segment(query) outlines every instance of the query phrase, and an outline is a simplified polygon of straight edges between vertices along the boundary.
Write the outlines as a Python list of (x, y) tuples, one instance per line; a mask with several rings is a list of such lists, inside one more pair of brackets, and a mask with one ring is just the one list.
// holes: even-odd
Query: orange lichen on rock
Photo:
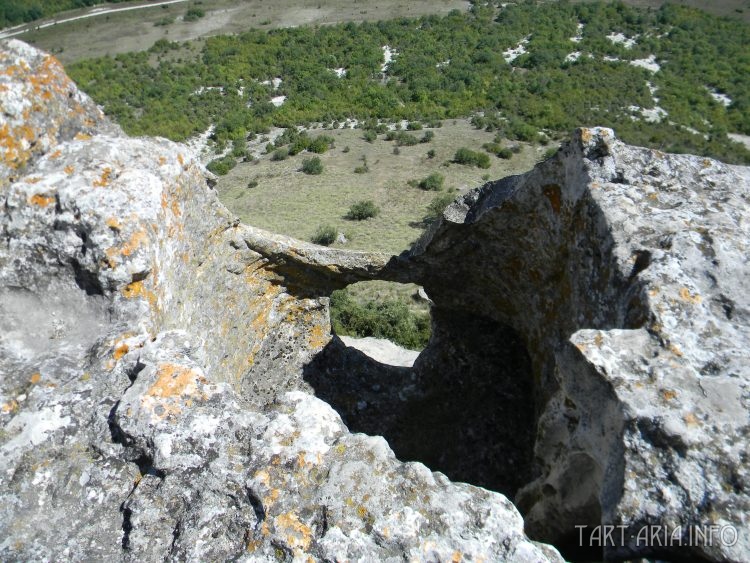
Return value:
[(96, 187), (104, 187), (108, 186), (110, 182), (110, 177), (113, 170), (109, 167), (105, 167), (102, 172), (100, 179), (94, 180), (93, 185)]
[(114, 230), (120, 230), (121, 228), (121, 224), (119, 220), (115, 217), (111, 217), (106, 220), (106, 225), (110, 228)]
[(129, 352), (129, 347), (127, 343), (122, 342), (115, 345), (113, 356), (116, 361), (120, 359)]
[(697, 294), (692, 294), (688, 288), (684, 287), (679, 290), (680, 297), (684, 300), (691, 303), (696, 304), (700, 303), (702, 300), (701, 296)]
[(301, 522), (298, 517), (293, 511), (289, 511), (280, 515), (275, 518), (274, 522), (276, 530), (283, 536), (287, 545), (293, 549), (297, 549), (308, 550), (312, 542), (312, 536), (310, 527)]
[(56, 150), (50, 154), (49, 158), (52, 159), (56, 159), (58, 158), (62, 155), (62, 151), (58, 149)]
[(175, 415), (180, 413), (183, 406), (191, 406), (193, 399), (206, 399), (206, 394), (199, 391), (198, 385), (207, 383), (205, 379), (198, 370), (182, 365), (168, 362), (162, 362), (157, 365), (156, 379), (141, 399), (141, 405), (155, 415), (158, 419), (163, 419), (170, 415)]
[(48, 196), (40, 194), (36, 194), (27, 199), (30, 204), (42, 207), (46, 207), (51, 204), (55, 202), (55, 196)]
[(38, 384), (41, 379), (41, 373), (37, 372), (36, 371), (30, 378), (30, 382), (33, 384)]
[(72, 165), (68, 165), (64, 168), (64, 172), (69, 175), (72, 175), (74, 172), (74, 168)]
[(141, 280), (139, 281), (133, 282), (122, 288), (122, 293), (126, 298), (131, 299), (139, 297), (146, 298), (152, 308), (156, 306), (157, 302), (157, 298), (156, 294), (149, 290), (144, 286), (144, 282)]
[(91, 135), (86, 134), (81, 132), (78, 132), (74, 137), (75, 140), (82, 141), (87, 141), (91, 139)]
[(148, 396), (162, 398), (171, 398), (195, 394), (197, 390), (197, 382), (205, 380), (197, 370), (178, 364), (165, 362), (158, 364), (157, 370), (157, 379), (145, 394)]
[(148, 241), (148, 236), (144, 230), (134, 231), (133, 233), (128, 241), (124, 244), (120, 250), (120, 253), (124, 256), (129, 256), (133, 254), (144, 242)]
[(677, 393), (675, 391), (671, 390), (662, 390), (662, 395), (665, 400), (670, 401), (676, 398), (677, 397)]
[(328, 340), (326, 337), (325, 331), (321, 325), (316, 325), (312, 327), (309, 335), (308, 340), (309, 345), (314, 349), (321, 348), (327, 344)]

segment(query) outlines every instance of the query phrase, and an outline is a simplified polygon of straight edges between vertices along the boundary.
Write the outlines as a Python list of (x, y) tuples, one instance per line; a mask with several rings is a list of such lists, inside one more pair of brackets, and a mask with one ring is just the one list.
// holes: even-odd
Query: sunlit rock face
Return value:
[[(523, 175), (505, 178), (460, 196), (411, 251), (396, 257), (323, 248), (242, 225), (217, 201), (210, 176), (185, 147), (162, 139), (128, 139), (68, 80), (55, 59), (16, 41), (0, 42), (0, 476), (0, 555), (4, 560), (73, 559), (560, 561), (553, 544), (574, 556), (619, 560), (640, 557), (743, 561), (750, 555), (749, 421), (750, 170), (698, 157), (671, 155), (625, 145), (608, 128), (580, 129), (554, 156)], [(327, 297), (333, 290), (367, 278), (419, 283), (432, 300), (433, 338), (412, 365), (385, 366), (331, 337)], [(617, 541), (582, 551), (580, 530), (617, 525)], [(712, 525), (737, 531), (709, 544), (698, 533)], [(670, 533), (670, 542), (644, 541), (641, 534), (658, 526)]]
[(412, 560), (561, 561), (555, 549), (527, 539), (521, 515), (504, 495), (450, 480), (419, 463), (400, 463), (383, 438), (350, 433), (334, 409), (316, 396), (302, 374), (331, 339), (327, 294), (359, 279), (408, 275), (388, 270), (388, 257), (324, 249), (240, 225), (217, 200), (204, 169), (184, 147), (164, 140), (126, 138), (66, 77), (55, 59), (17, 41), (0, 42), (0, 198), (2, 202), (0, 271), (0, 559), (9, 560), (69, 559), (74, 560)]

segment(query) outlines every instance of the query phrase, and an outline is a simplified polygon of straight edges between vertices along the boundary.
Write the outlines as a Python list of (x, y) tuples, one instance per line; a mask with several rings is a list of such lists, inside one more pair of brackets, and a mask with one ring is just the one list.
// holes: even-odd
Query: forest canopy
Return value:
[[(750, 151), (728, 139), (727, 132), (750, 133), (750, 26), (673, 4), (647, 11), (616, 3), (524, 2), (506, 6), (475, 4), (469, 12), (453, 11), (448, 16), (247, 32), (207, 39), (199, 56), (180, 45), (162, 39), (148, 51), (82, 61), (68, 67), (69, 73), (129, 134), (158, 135), (181, 141), (214, 125), (216, 140), (227, 142), (267, 130), (271, 126), (287, 127), (315, 122), (331, 123), (348, 119), (429, 120), (476, 116), (475, 124), (523, 141), (559, 135), (579, 126), (612, 126), (624, 141), (669, 151), (701, 154), (732, 162), (750, 162)], [(386, 48), (394, 59), (383, 68)]]

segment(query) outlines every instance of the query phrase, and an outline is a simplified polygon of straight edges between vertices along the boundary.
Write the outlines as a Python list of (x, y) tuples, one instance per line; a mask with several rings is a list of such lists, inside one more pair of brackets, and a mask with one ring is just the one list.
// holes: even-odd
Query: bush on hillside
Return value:
[(314, 158), (304, 159), (302, 163), (301, 171), (309, 175), (320, 175), (323, 171), (323, 165), (319, 157), (312, 157)]
[(363, 200), (355, 203), (351, 206), (346, 216), (347, 219), (354, 220), (363, 220), (377, 216), (380, 212), (380, 210), (372, 200)]
[(324, 225), (317, 228), (311, 239), (312, 242), (319, 245), (328, 246), (334, 243), (338, 235), (338, 230), (334, 226), (328, 225)]
[(490, 158), (486, 153), (482, 153), (475, 151), (473, 151), (465, 147), (461, 147), (457, 151), (454, 156), (453, 162), (460, 164), (474, 166), (485, 169), (490, 167)]

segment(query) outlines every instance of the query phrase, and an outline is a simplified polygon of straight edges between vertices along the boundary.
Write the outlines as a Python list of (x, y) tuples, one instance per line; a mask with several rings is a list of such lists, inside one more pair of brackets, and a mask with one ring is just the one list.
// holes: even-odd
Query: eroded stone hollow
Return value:
[(455, 480), (470, 483), (513, 496), (519, 487), (529, 481), (535, 423), (533, 391), (530, 360), (524, 344), (514, 330), (491, 319), (455, 310), (443, 310), (433, 307), (433, 334), (430, 344), (412, 368), (385, 365), (334, 338), (306, 369), (305, 378), (319, 396), (335, 408), (351, 431), (384, 436), (401, 461), (419, 461)]

